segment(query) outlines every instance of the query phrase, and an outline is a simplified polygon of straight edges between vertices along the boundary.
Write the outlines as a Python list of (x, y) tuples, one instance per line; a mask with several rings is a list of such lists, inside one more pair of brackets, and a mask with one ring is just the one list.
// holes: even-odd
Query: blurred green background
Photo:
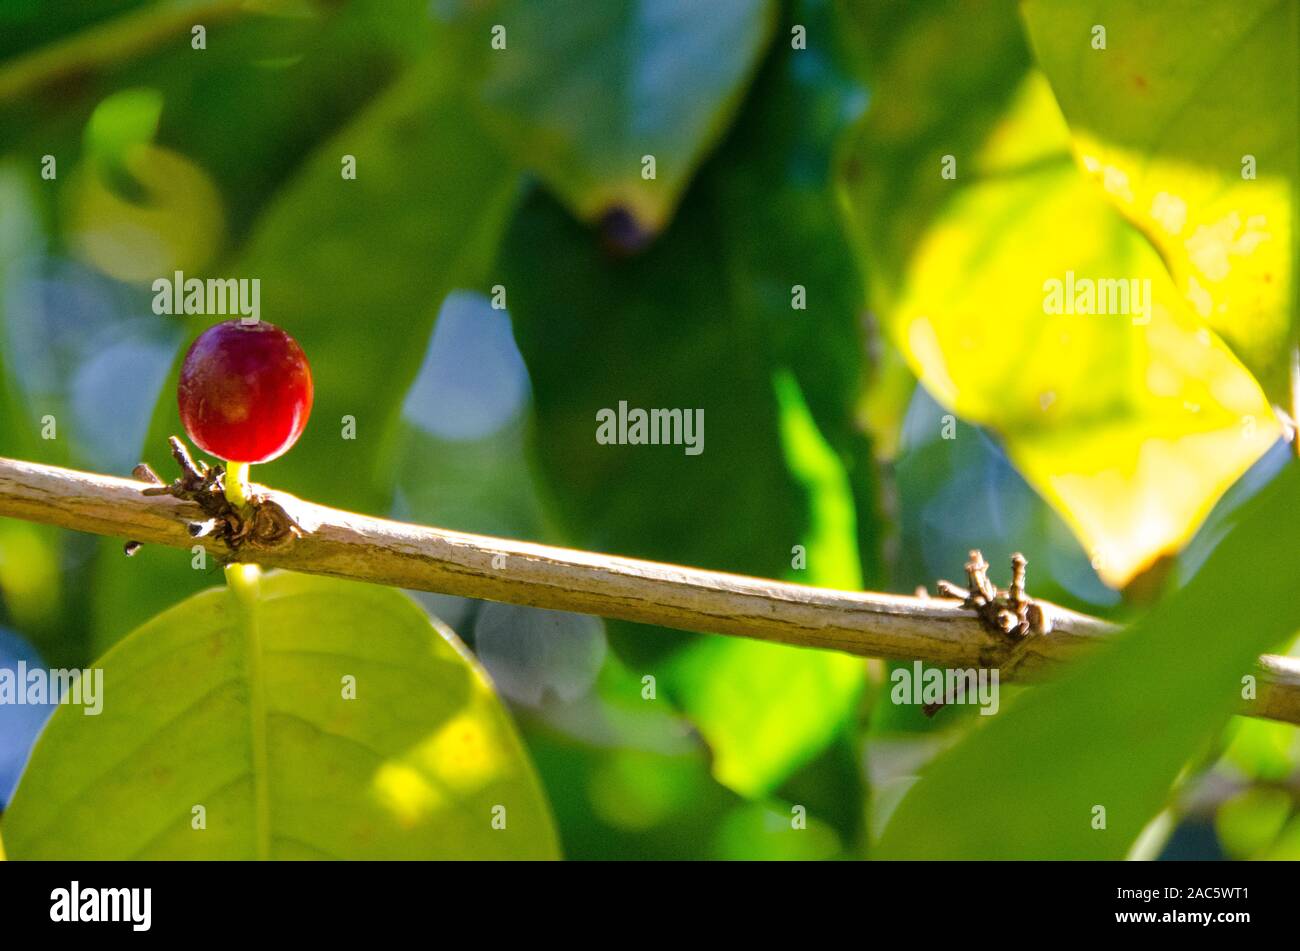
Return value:
[[(1270, 403), (1287, 404), (1277, 377), (1295, 325), (1295, 59), (1269, 26), (1288, 4), (1250, 4), (1231, 34), (1257, 65), (1232, 86), (1217, 80), (1216, 48), (1169, 29), (1187, 11), (1046, 5), (748, 0), (214, 0), (183, 2), (0, 3), (0, 455), (122, 475), (143, 458), (167, 474), (166, 436), (181, 431), (173, 396), (179, 355), (214, 318), (154, 315), (151, 281), (169, 275), (260, 278), (262, 315), (300, 340), (315, 371), (316, 409), (299, 445), (253, 478), (324, 504), (446, 527), (833, 587), (904, 592), (959, 574), (968, 549), (982, 548), (998, 582), (1013, 550), (1027, 554), (1033, 595), (1117, 621), (1155, 613), (1134, 643), (1157, 643), (1184, 605), (1239, 582), (1215, 548), (1292, 456)], [(925, 765), (980, 731), (973, 710), (949, 709), (933, 720), (890, 702), (885, 662), (422, 593), (417, 598), (473, 648), (514, 710), (570, 858), (847, 858), (871, 855), (892, 811)], [(1224, 645), (1224, 617), (1198, 613), (1163, 672), (1139, 669), (1115, 688), (1123, 697), (1147, 690), (1171, 713), (1217, 690), (1208, 721), (1167, 746), (1170, 770), (1124, 780), (1159, 726), (1131, 721), (1109, 756), (1073, 768), (1049, 737), (1019, 745), (1017, 720), (987, 742), (1027, 751), (1015, 769), (1134, 792), (1134, 810), (1107, 853), (1190, 858), (1300, 857), (1300, 740), (1293, 726), (1226, 716), (1236, 681), (1233, 647), (1248, 658), (1297, 628), (1279, 608), (1273, 639)], [(163, 608), (221, 580), (217, 565), (194, 571), (188, 553), (148, 547), (128, 562), (120, 542), (3, 519), (0, 523), (0, 659), (82, 667)], [(594, 413), (618, 405), (704, 409), (706, 450), (597, 444)], [(1046, 315), (1043, 282), (1067, 272), (1151, 281), (1154, 305), (1148, 317)], [(12, 793), (42, 712), (0, 707), (0, 804)], [(1062, 858), (1091, 854), (1046, 813), (1033, 848)], [(1082, 686), (1076, 696), (1034, 691), (1073, 723), (1103, 696)], [(1227, 678), (1179, 680), (1183, 650)], [(1293, 592), (1300, 564), (1284, 553), (1272, 567)], [(1260, 157), (1255, 189), (1239, 186), (1243, 153)], [(993, 798), (1003, 777), (991, 756), (984, 791)], [(952, 843), (952, 857), (985, 855), (979, 842)], [(1094, 20), (1109, 26), (1109, 49), (1095, 48)]]

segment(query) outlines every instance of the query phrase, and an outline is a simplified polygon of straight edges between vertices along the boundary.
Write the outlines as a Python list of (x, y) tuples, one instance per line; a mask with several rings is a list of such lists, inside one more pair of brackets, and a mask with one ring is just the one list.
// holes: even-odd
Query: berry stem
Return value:
[(242, 511), (249, 503), (247, 498), (249, 463), (229, 461), (227, 466), (224, 484), (226, 498), (235, 508)]

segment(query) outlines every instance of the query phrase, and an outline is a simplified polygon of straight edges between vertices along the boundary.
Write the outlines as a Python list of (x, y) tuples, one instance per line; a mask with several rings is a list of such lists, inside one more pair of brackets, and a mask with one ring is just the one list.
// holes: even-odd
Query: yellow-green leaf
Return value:
[[(920, 380), (945, 406), (998, 434), (1026, 479), (1060, 511), (1090, 552), (1105, 581), (1118, 586), (1188, 538), (1222, 493), (1275, 440), (1279, 427), (1257, 382), (1191, 310), (1149, 242), (1086, 182), (1069, 157), (1067, 129), (1042, 74), (1024, 69), (1014, 17), (1007, 10), (1002, 26), (934, 18), (884, 62), (877, 93), (886, 105), (868, 115), (844, 163), (851, 219), (873, 288), (873, 305)], [(946, 43), (976, 35), (1002, 54), (965, 67), (979, 72), (963, 79), (987, 103), (1007, 103), (998, 116), (976, 111), (952, 119), (925, 111), (939, 81), (908, 69), (908, 43), (923, 43), (929, 29)], [(1092, 313), (1083, 313), (1080, 279), (1093, 282)], [(901, 115), (897, 102), (912, 103), (915, 115)]]
[(225, 588), (203, 591), (146, 623), (102, 658), (101, 712), (88, 716), (81, 706), (60, 705), (38, 742), (5, 817), (6, 847), (17, 859), (303, 859), (552, 858), (559, 853), (549, 809), (512, 724), (480, 669), (448, 628), (430, 620), (410, 598), (392, 589), (277, 572), (263, 578), (250, 609)]

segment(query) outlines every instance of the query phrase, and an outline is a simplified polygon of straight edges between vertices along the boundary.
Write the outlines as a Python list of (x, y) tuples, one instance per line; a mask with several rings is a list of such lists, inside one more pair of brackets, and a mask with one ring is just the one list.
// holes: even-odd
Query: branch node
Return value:
[[(212, 537), (225, 543), (235, 554), (246, 546), (255, 550), (269, 550), (281, 547), (304, 535), (304, 529), (278, 502), (265, 493), (253, 493), (248, 496), (248, 505), (242, 509), (236, 508), (226, 497), (224, 487), (225, 469), (222, 465), (209, 466), (201, 460), (194, 460), (183, 442), (174, 435), (168, 440), (172, 455), (181, 471), (181, 476), (166, 485), (147, 464), (142, 462), (133, 470), (136, 477), (152, 485), (140, 491), (145, 495), (167, 495), (197, 504), (207, 518), (190, 522), (186, 527), (193, 538)], [(125, 552), (129, 557), (139, 550), (139, 542)]]
[[(938, 589), (948, 597), (962, 601), (962, 607), (974, 611), (985, 627), (1008, 646), (1000, 665), (1007, 673), (1013, 672), (1024, 659), (1035, 638), (1051, 632), (1051, 621), (1045, 610), (1027, 595), (1025, 585), (1027, 560), (1019, 551), (1011, 556), (1012, 574), (1009, 588), (1001, 591), (988, 579), (988, 564), (979, 550), (971, 550), (965, 568), (969, 585), (968, 591), (942, 579), (937, 582)], [(944, 704), (928, 704), (924, 709), (927, 716), (933, 716)], [(997, 666), (995, 657), (982, 666)]]

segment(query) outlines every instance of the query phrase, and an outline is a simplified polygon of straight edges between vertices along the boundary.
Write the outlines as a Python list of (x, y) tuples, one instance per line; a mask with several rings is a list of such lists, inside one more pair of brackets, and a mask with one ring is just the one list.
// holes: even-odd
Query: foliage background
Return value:
[[(1294, 468), (1271, 410), (1295, 317), (1295, 43), (1294, 6), (1251, 3), (1221, 49), (1186, 32), (1222, 11), (1216, 4), (1157, 4), (1151, 13), (1063, 4), (609, 0), (417, 0), (9, 3), (0, 19), (0, 454), (120, 474), (143, 458), (165, 471), (165, 436), (180, 431), (173, 395), (178, 358), (208, 319), (154, 316), (150, 281), (170, 273), (261, 278), (263, 316), (299, 338), (313, 363), (318, 404), (300, 445), (254, 478), (325, 504), (454, 528), (828, 586), (905, 592), (958, 574), (967, 549), (979, 547), (996, 567), (1025, 551), (1034, 595), (1115, 620), (1142, 619), (1120, 655), (1024, 698), (1008, 688), (995, 730), (956, 708), (931, 721), (890, 701), (884, 663), (421, 593), (419, 601), (468, 643), (508, 700), (553, 812), (564, 855), (576, 858), (814, 858), (1017, 855), (1300, 856), (1296, 728), (1228, 716), (1241, 664), (1295, 634)], [(148, 548), (127, 562), (117, 541), (0, 521), (0, 658), (83, 667), (161, 610), (221, 580), (179, 552)], [(1152, 321), (1044, 315), (1042, 282), (1066, 271), (1153, 280)], [(595, 411), (618, 405), (704, 408), (705, 451), (595, 444)], [(9, 797), (44, 715), (32, 708), (0, 707), (0, 796)], [(1157, 194), (1184, 198), (1187, 224), (1166, 234)], [(1113, 803), (1114, 831), (1091, 834), (1088, 806)], [(1244, 152), (1260, 154), (1258, 188), (1235, 182)], [(1111, 30), (1107, 54), (1088, 47), (1093, 19)], [(1210, 284), (1205, 262), (1220, 251), (1228, 271)], [(190, 24), (207, 24), (207, 49), (191, 48)], [(1255, 584), (1255, 615), (1231, 602)], [(339, 175), (342, 155), (357, 156), (356, 181)], [(808, 829), (790, 829), (793, 805), (807, 808)], [(507, 49), (490, 47), (495, 24), (507, 25)], [(57, 157), (57, 179), (40, 177), (44, 155)], [(1238, 64), (1226, 86), (1216, 52)]]

